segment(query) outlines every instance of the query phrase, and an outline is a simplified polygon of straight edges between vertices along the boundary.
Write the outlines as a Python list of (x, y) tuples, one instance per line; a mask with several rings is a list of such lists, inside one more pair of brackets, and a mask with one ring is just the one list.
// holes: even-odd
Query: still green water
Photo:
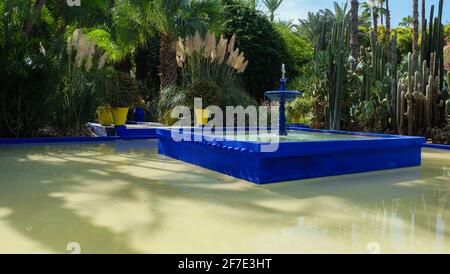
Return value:
[(157, 141), (128, 141), (103, 144), (0, 146), (0, 253), (69, 253), (67, 246), (80, 247), (81, 253), (332, 253), (381, 253), (450, 252), (450, 151), (424, 149), (422, 167), (332, 177), (259, 186), (198, 167), (157, 155)]
[(252, 131), (248, 132), (241, 131), (228, 133), (226, 132), (216, 136), (225, 136), (225, 139), (234, 140), (246, 141), (261, 142), (272, 142), (276, 141), (285, 142), (302, 142), (321, 141), (344, 140), (353, 140), (370, 139), (375, 137), (360, 135), (322, 133), (303, 131), (296, 130), (292, 131), (288, 131), (288, 136), (279, 136), (278, 134), (270, 133), (259, 133)]

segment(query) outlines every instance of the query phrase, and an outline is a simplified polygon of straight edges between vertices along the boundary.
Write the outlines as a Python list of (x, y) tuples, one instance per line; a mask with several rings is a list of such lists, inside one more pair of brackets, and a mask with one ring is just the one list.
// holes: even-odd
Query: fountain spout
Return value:
[(264, 95), (272, 101), (279, 102), (280, 107), (279, 108), (279, 135), (283, 136), (287, 136), (286, 118), (285, 113), (285, 104), (294, 100), (299, 96), (302, 95), (302, 92), (296, 91), (288, 91), (286, 87), (286, 83), (287, 81), (285, 77), (285, 64), (282, 64), (282, 77), (280, 80), (280, 85), (279, 90), (275, 91), (268, 91)]

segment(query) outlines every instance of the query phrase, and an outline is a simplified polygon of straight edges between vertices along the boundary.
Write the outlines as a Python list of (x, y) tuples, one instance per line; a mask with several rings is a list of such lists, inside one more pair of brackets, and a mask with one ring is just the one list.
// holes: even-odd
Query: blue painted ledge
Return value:
[(431, 144), (425, 143), (427, 144), (423, 144), (422, 147), (432, 148), (437, 149), (450, 150), (450, 145), (433, 144)]
[(102, 142), (109, 141), (132, 140), (139, 140), (156, 139), (157, 137), (153, 135), (149, 136), (115, 136), (93, 137), (59, 137), (37, 138), (0, 138), (0, 145), (7, 144), (29, 144), (50, 143), (67, 143), (90, 142)]

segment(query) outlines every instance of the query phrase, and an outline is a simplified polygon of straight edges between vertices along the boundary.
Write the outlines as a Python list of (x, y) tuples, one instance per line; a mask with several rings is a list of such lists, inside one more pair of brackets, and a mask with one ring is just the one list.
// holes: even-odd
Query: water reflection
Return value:
[(450, 252), (450, 207), (450, 153), (431, 149), (424, 150), (422, 167), (332, 177), (259, 186), (174, 160), (158, 156), (156, 140), (93, 144), (14, 146), (1, 147), (0, 186), (0, 252), (53, 252), (64, 253), (68, 242), (79, 242), (83, 252), (149, 253), (154, 252), (219, 253), (223, 252), (242, 253), (357, 252)]
[[(450, 210), (448, 201), (450, 193), (450, 154), (432, 150), (425, 150), (423, 166), (419, 168), (397, 170), (311, 180), (300, 185), (296, 182), (279, 185), (267, 186), (271, 191), (298, 199), (299, 203), (314, 204), (304, 216), (300, 217), (297, 225), (283, 230), (286, 234), (298, 236), (300, 242), (306, 229), (309, 236), (313, 227), (319, 242), (328, 241), (332, 242), (330, 249), (339, 252), (345, 251), (352, 252), (363, 252), (366, 245), (370, 243), (379, 243), (383, 252), (450, 252)], [(315, 249), (306, 248), (308, 252)]]

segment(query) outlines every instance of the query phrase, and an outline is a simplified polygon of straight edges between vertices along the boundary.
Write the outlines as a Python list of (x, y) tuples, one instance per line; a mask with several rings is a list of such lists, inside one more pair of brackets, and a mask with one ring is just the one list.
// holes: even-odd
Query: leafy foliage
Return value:
[[(300, 23), (297, 29), (298, 34), (309, 39), (310, 41), (317, 42), (319, 37), (322, 33), (329, 34), (331, 30), (334, 23), (342, 23), (347, 20), (350, 15), (347, 2), (341, 5), (337, 2), (333, 2), (334, 10), (326, 9), (322, 9), (316, 12), (308, 12), (306, 19), (300, 19), (299, 22)], [(362, 20), (361, 23), (365, 23)]]
[(275, 13), (276, 11), (279, 7), (282, 4), (283, 0), (262, 0), (263, 3), (268, 10), (270, 14), (270, 19), (272, 23), (274, 20)]
[(95, 116), (96, 109), (99, 104), (100, 91), (108, 90), (110, 80), (104, 68), (106, 55), (97, 49), (95, 41), (91, 40), (78, 28), (67, 42), (67, 63), (63, 63), (60, 69), (62, 73), (62, 83), (58, 88), (53, 100), (54, 106), (54, 115), (53, 119), (54, 124), (61, 135), (67, 135), (76, 136), (83, 135), (85, 123)]
[(280, 70), (282, 62), (286, 64), (287, 72), (288, 76), (295, 77), (296, 73), (285, 44), (282, 40), (279, 34), (265, 16), (251, 7), (250, 5), (238, 0), (224, 0), (225, 7), (224, 16), (226, 19), (222, 27), (222, 32), (226, 37), (230, 37), (235, 33), (237, 38), (237, 46), (240, 50), (245, 52), (246, 56), (250, 61), (246, 71), (243, 77), (246, 89), (252, 96), (258, 99), (263, 99), (264, 92), (273, 89), (278, 85), (278, 81), (280, 77)]
[[(29, 9), (25, 1), (7, 0), (1, 2), (0, 9), (0, 56), (1, 60), (0, 73), (0, 137), (34, 136), (39, 134), (39, 130), (46, 124), (49, 118), (48, 110), (50, 106), (49, 98), (55, 90), (48, 87), (54, 87), (56, 79), (52, 75), (57, 73), (57, 64), (55, 60), (55, 56), (45, 50), (41, 39), (32, 37), (28, 39), (23, 31), (23, 27), (28, 21)], [(40, 34), (43, 38), (51, 34), (51, 27), (44, 22)]]
[(185, 103), (193, 109), (194, 98), (201, 98), (203, 103), (204, 108), (211, 105), (220, 105), (221, 101), (221, 96), (219, 87), (215, 82), (206, 80), (208, 81), (200, 81), (192, 84), (187, 87), (187, 92), (186, 96), (189, 101)]
[[(326, 55), (320, 52), (304, 67), (304, 73), (292, 80), (289, 84), (289, 89), (302, 91), (304, 95), (288, 105), (287, 109), (290, 117), (295, 120), (296, 117), (304, 118), (308, 119), (309, 124), (315, 128), (325, 128), (325, 121), (326, 93), (327, 84), (326, 80), (327, 74), (327, 66)], [(309, 115), (305, 117), (304, 108), (309, 108)], [(300, 111), (297, 107), (292, 107), (296, 105), (299, 106), (303, 106), (304, 110)]]
[(313, 117), (313, 109), (315, 101), (312, 97), (301, 97), (288, 104), (286, 108), (287, 115), (290, 123), (295, 124), (302, 124), (311, 125)]
[(402, 57), (406, 57), (408, 53), (412, 50), (413, 36), (413, 34), (412, 29), (408, 28), (398, 28), (395, 30), (397, 34), (397, 51), (400, 58)]
[(303, 68), (306, 63), (310, 61), (313, 55), (313, 45), (308, 41), (304, 38), (294, 33), (288, 28), (280, 24), (276, 24), (276, 29), (279, 33), (286, 44), (289, 56), (292, 60), (295, 71), (302, 72)]

